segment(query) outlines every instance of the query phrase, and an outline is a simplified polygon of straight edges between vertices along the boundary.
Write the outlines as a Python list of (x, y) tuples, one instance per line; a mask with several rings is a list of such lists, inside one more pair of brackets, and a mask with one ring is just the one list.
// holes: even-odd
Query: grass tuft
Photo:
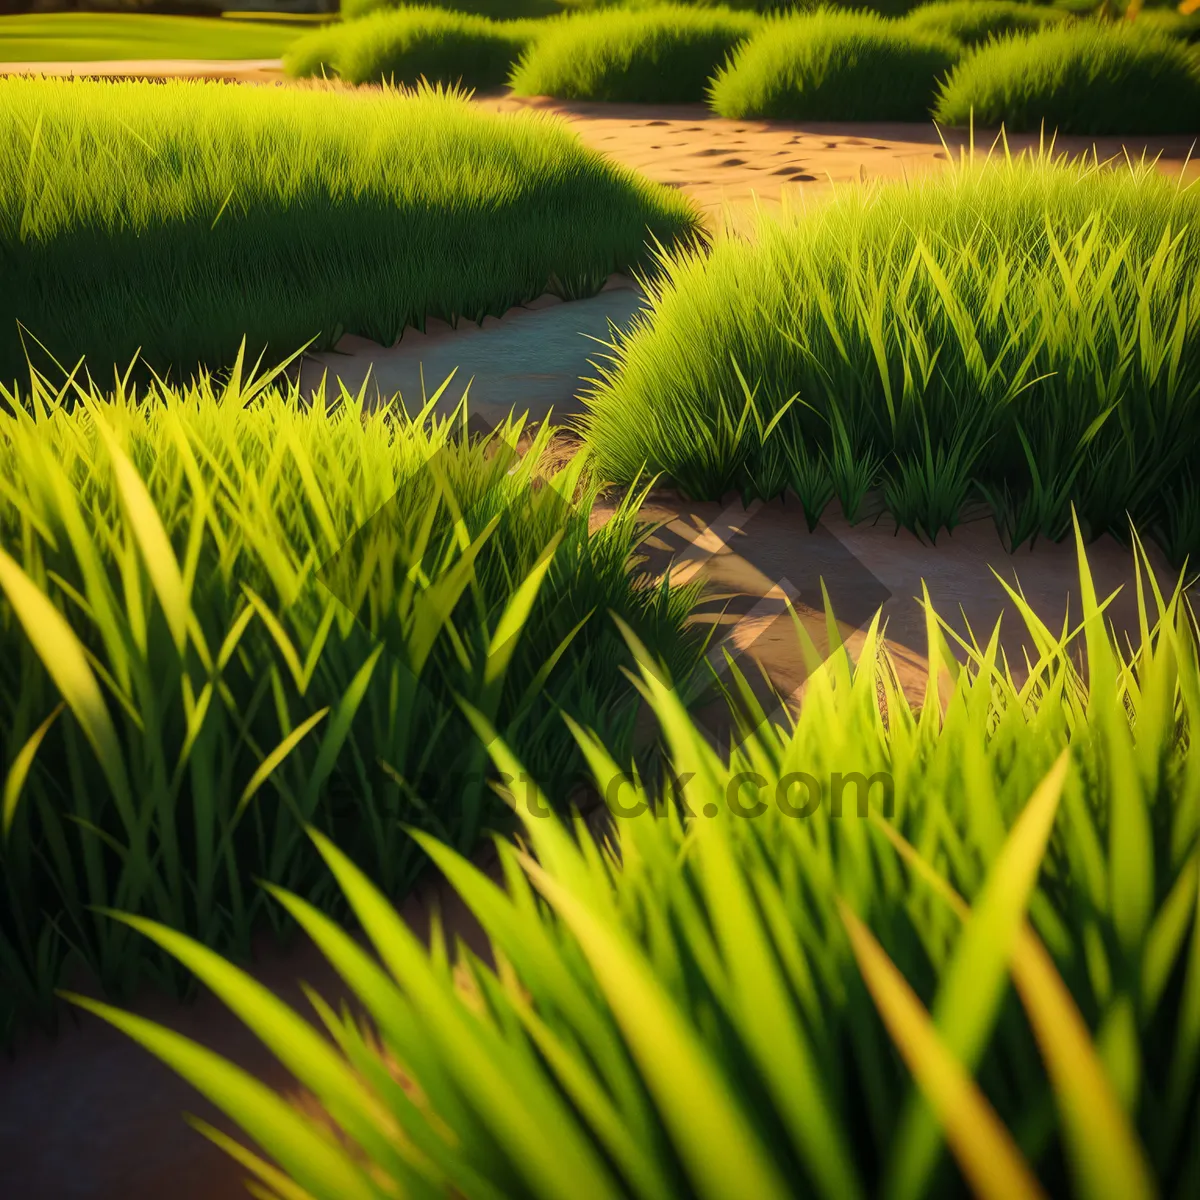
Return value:
[(1013, 33), (1036, 31), (1069, 20), (1069, 14), (1048, 6), (1004, 0), (937, 0), (914, 9), (905, 17), (905, 24), (912, 28), (948, 34), (969, 47), (991, 39)]
[(710, 80), (735, 48), (760, 27), (756, 14), (727, 9), (666, 4), (632, 11), (602, 10), (552, 24), (534, 40), (513, 72), (510, 85), (517, 95), (547, 95), (565, 99), (644, 103), (689, 103), (703, 100)]
[(536, 22), (496, 22), (483, 17), (423, 5), (395, 11), (385, 11), (314, 34), (293, 46), (284, 58), (285, 68), (293, 77), (336, 76), (351, 84), (387, 83), (398, 86), (414, 86), (423, 80), (431, 84), (493, 90), (503, 87), (514, 64), (536, 33)]
[(1143, 31), (1137, 22), (1076, 23), (1026, 36), (1014, 36), (981, 46), (959, 63), (939, 92), (935, 116), (944, 124), (966, 126), (974, 115), (975, 124), (992, 128), (1002, 125), (1011, 132), (1045, 128), (1065, 134), (1158, 134), (1200, 132), (1200, 62), (1183, 41), (1151, 28)]
[(766, 498), (790, 491), (817, 504), (835, 493), (852, 519), (866, 491), (877, 489), (899, 523), (931, 538), (952, 525), (966, 499), (986, 499), (1011, 546), (1067, 532), (1073, 503), (1090, 535), (1125, 532), (1129, 512), (1140, 528), (1169, 527), (1177, 561), (1200, 548), (1181, 544), (1193, 518), (1168, 512), (1168, 496), (1195, 496), (1191, 464), (1200, 453), (1200, 196), (1145, 163), (1102, 167), (1089, 160), (1063, 166), (1049, 150), (1033, 158), (977, 155), (934, 177), (845, 189), (817, 207), (761, 220), (752, 241), (724, 239), (708, 255), (678, 256), (668, 265), (646, 312), (616, 346), (588, 401), (585, 429), (602, 474), (617, 480), (660, 471), (694, 497), (717, 498), (732, 489)]
[(756, 34), (738, 48), (729, 64), (716, 77), (710, 90), (710, 106), (721, 116), (734, 119), (757, 118), (793, 120), (900, 121), (925, 120), (932, 109), (939, 79), (956, 62), (962, 47), (949, 36), (908, 28), (903, 22), (888, 21), (872, 13), (824, 9), (812, 14), (788, 15), (765, 21)]
[(251, 883), (256, 878), (291, 888), (330, 912), (337, 907), (303, 830), (313, 824), (346, 846), (388, 895), (402, 897), (422, 868), (402, 822), (468, 851), (488, 827), (505, 828), (505, 809), (494, 801), (485, 750), (458, 706), (461, 700), (503, 729), (531, 766), (570, 793), (581, 763), (560, 713), (599, 729), (632, 762), (636, 697), (621, 671), (631, 661), (607, 614), (612, 610), (637, 627), (675, 677), (686, 678), (700, 650), (684, 625), (697, 589), (652, 586), (631, 557), (643, 534), (630, 499), (595, 533), (588, 526), (597, 486), (585, 452), (556, 463), (547, 426), (531, 436), (520, 420), (506, 422), (485, 442), (468, 438), (465, 403), (449, 417), (399, 406), (368, 411), (362, 395), (321, 390), (308, 406), (282, 378), (239, 367), (226, 383), (51, 387), (36, 375), (20, 396), (0, 389), (0, 868), (0, 1041), (17, 1021), (53, 1014), (53, 987), (82, 968), (112, 996), (130, 996), (141, 980), (181, 991), (186, 981), (88, 907), (118, 907), (165, 921), (216, 949), (245, 958), (256, 930), (289, 928)]
[[(296, 897), (274, 890), (355, 991), (362, 1010), (338, 1013), (311, 993), (323, 1037), (270, 994), (161, 925), (138, 922), (139, 932), (191, 967), (273, 1050), (327, 1115), (301, 1117), (246, 1077), (151, 1023), (76, 997), (201, 1087), (317, 1200), (340, 1200), (366, 1171), (392, 1192), (418, 1174), (429, 1193), (689, 1197), (705, 1200), (979, 1195), (991, 1197), (1187, 1195), (1200, 1158), (1190, 1127), (1198, 1092), (1200, 769), (1191, 753), (1200, 702), (1195, 616), (1180, 590), (1162, 595), (1139, 578), (1142, 636), (1130, 647), (1108, 638), (1081, 545), (1080, 580), (1087, 634), (1055, 638), (1016, 593), (1013, 601), (1039, 651), (1021, 685), (990, 641), (961, 646), (964, 662), (915, 709), (904, 698), (873, 623), (855, 660), (843, 645), (811, 673), (799, 714), (778, 723), (749, 719), (739, 748), (716, 755), (645, 657), (639, 679), (670, 748), (674, 780), (664, 792), (626, 783), (624, 810), (598, 845), (586, 827), (538, 817), (514, 794), (528, 848), (500, 842), (503, 886), (428, 836), (419, 840), (492, 939), (489, 962), (462, 950), (452, 972), (444, 938), (425, 949), (345, 855), (320, 834), (316, 846), (387, 970)], [(620, 774), (599, 743), (579, 731), (600, 791)], [(950, 663), (945, 627), (930, 610), (928, 659)], [(490, 743), (497, 768), (514, 775), (522, 765), (500, 737)], [(1087, 642), (1090, 682), (1073, 666), (1076, 637)]]

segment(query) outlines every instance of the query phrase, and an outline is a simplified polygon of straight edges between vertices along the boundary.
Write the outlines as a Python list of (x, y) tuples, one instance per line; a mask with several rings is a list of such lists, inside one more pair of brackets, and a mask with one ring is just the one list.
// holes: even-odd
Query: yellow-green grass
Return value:
[(53, 1015), (53, 987), (82, 968), (111, 995), (128, 994), (141, 980), (181, 988), (185, 981), (88, 906), (117, 905), (155, 916), (225, 952), (245, 955), (255, 930), (287, 928), (252, 881), (259, 877), (297, 889), (321, 907), (338, 907), (302, 829), (311, 821), (350, 847), (388, 894), (402, 897), (423, 864), (402, 826), (415, 825), (466, 851), (506, 814), (486, 783), (492, 772), (459, 702), (489, 714), (539, 773), (567, 782), (582, 764), (559, 714), (569, 712), (631, 756), (635, 695), (621, 671), (631, 661), (608, 613), (624, 614), (685, 679), (701, 648), (684, 626), (696, 589), (648, 586), (630, 558), (639, 538), (634, 500), (593, 535), (588, 520), (598, 485), (581, 453), (566, 466), (547, 457), (549, 427), (530, 440), (519, 421), (504, 424), (487, 443), (466, 439), (466, 410), (440, 419), (400, 407), (366, 413), (361, 398), (330, 391), (306, 406), (284, 381), (238, 369), (225, 385), (69, 387), (0, 394), (0, 955), (0, 1042), (21, 1022)]
[[(1141, 630), (1131, 646), (1111, 639), (1079, 544), (1083, 632), (1053, 634), (1014, 591), (1011, 601), (1034, 647), (1027, 682), (1018, 683), (997, 651), (998, 633), (981, 628), (956, 668), (938, 614), (928, 613), (931, 685), (919, 709), (907, 704), (873, 623), (855, 662), (835, 638), (828, 662), (813, 669), (798, 717), (771, 724), (750, 712), (745, 740), (729, 757), (715, 753), (648, 658), (638, 679), (658, 718), (675, 773), (664, 791), (631, 781), (598, 740), (575, 730), (600, 789), (615, 792), (620, 811), (607, 842), (530, 811), (527, 788), (512, 789), (529, 851), (501, 842), (502, 885), (430, 837), (419, 839), (492, 938), (488, 962), (437, 937), (428, 951), (343, 852), (315, 833), (318, 849), (371, 943), (372, 955), (286, 891), (271, 893), (304, 926), (356, 996), (362, 1011), (334, 1009), (312, 990), (304, 1016), (167, 926), (112, 916), (113, 929), (135, 929), (199, 974), (328, 1112), (328, 1121), (307, 1113), (165, 1027), (79, 998), (179, 1071), (241, 1127), (254, 1151), (199, 1125), (274, 1193), (330, 1200), (395, 1194), (720, 1200), (869, 1197), (1187, 1197), (1200, 1166), (1194, 1124), (1200, 1048), (1200, 762), (1193, 749), (1200, 713), (1195, 616), (1178, 591), (1162, 596), (1138, 557)], [(498, 736), (490, 745), (496, 767), (516, 778), (521, 758)], [(1086, 642), (1087, 685), (1072, 663)]]
[(909, 27), (950, 34), (965, 45), (976, 45), (994, 37), (1016, 32), (1036, 31), (1046, 26), (1059, 24), (1070, 19), (1069, 13), (1042, 4), (1018, 3), (1013, 0), (935, 0), (912, 10), (903, 18)]
[(987, 163), (982, 152), (938, 176), (842, 190), (825, 204), (761, 222), (754, 241), (720, 240), (709, 256), (678, 256), (653, 288), (648, 309), (617, 344), (590, 398), (584, 426), (601, 471), (615, 480), (660, 471), (693, 496), (795, 494), (814, 525), (832, 495), (854, 521), (873, 490), (901, 524), (930, 539), (956, 524), (967, 502), (986, 501), (1010, 545), (1065, 534), (1073, 503), (1090, 535), (1125, 533), (1128, 512), (1177, 562), (1200, 551), (1200, 309), (1200, 194), (1145, 163), (1102, 167), (1091, 161), (1057, 162), (1053, 154), (1008, 159), (1000, 146)]
[(352, 84), (385, 82), (413, 86), (423, 79), (432, 84), (460, 85), (468, 89), (497, 90), (503, 87), (520, 55), (541, 30), (541, 21), (499, 21), (431, 6), (414, 6), (379, 12), (313, 33), (292, 45), (284, 57), (285, 70), (293, 77), (335, 77)]
[(1192, 43), (1200, 41), (1200, 8), (1195, 8), (1186, 14), (1173, 7), (1145, 9), (1137, 15), (1134, 21), (1135, 26), (1143, 30), (1161, 32)]
[(1066, 134), (1155, 134), (1200, 133), (1200, 60), (1184, 40), (1135, 22), (1076, 22), (1024, 36), (1014, 35), (980, 46), (961, 60), (940, 89), (935, 112), (939, 122), (965, 127), (973, 116), (976, 124), (994, 128), (1002, 124), (1010, 131), (1046, 129)]
[[(574, 7), (572, 0), (424, 0), (428, 6), (500, 21), (555, 16)], [(349, 22), (383, 11), (399, 11), (419, 5), (407, 0), (344, 0), (341, 6), (341, 16)]]
[(814, 13), (789, 14), (764, 20), (754, 36), (740, 45), (729, 62), (716, 76), (709, 91), (710, 105), (720, 116), (736, 119), (895, 121), (924, 120), (932, 109), (939, 81), (960, 56), (961, 44), (949, 35), (910, 28), (903, 22), (885, 19), (873, 13), (822, 9)]
[(81, 356), (106, 375), (137, 352), (157, 371), (230, 364), (244, 336), (252, 357), (266, 347), (279, 358), (312, 339), (328, 347), (349, 331), (387, 345), (429, 317), (478, 320), (554, 289), (568, 297), (597, 291), (609, 274), (650, 262), (652, 238), (670, 243), (699, 233), (702, 219), (688, 200), (586, 149), (562, 123), (538, 114), (488, 114), (457, 93), (255, 88), (199, 83), (107, 83), (21, 79), (0, 81), (0, 246), (7, 277), (0, 299), (0, 379), (11, 381), (25, 371), (18, 321), (68, 367)]
[(279, 58), (288, 46), (305, 32), (304, 25), (282, 19), (276, 22), (126, 13), (48, 13), (0, 16), (0, 62), (16, 62), (163, 59), (211, 59), (222, 60)]
[(753, 34), (761, 22), (756, 14), (722, 7), (668, 4), (630, 10), (604, 9), (552, 23), (532, 42), (513, 72), (510, 85), (517, 95), (549, 95), (566, 99), (645, 103), (682, 103), (703, 101), (710, 81), (735, 48)]

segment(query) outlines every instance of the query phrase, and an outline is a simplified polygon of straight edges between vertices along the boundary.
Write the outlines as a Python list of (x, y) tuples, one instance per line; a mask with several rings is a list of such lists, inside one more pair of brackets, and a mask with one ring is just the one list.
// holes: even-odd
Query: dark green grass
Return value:
[(1066, 12), (1042, 5), (1014, 2), (1010, 0), (940, 0), (916, 8), (907, 15), (904, 22), (911, 28), (949, 34), (966, 45), (975, 45), (994, 37), (1017, 32), (1037, 31), (1046, 26), (1059, 24), (1070, 18)]
[(918, 31), (869, 13), (826, 11), (766, 20), (758, 32), (735, 52), (731, 62), (713, 81), (710, 100), (714, 112), (729, 118), (904, 121), (926, 119), (932, 107), (938, 82), (959, 57), (960, 44), (946, 35)]
[(555, 288), (568, 297), (597, 290), (611, 272), (648, 262), (648, 240), (688, 237), (700, 230), (700, 218), (687, 200), (588, 151), (561, 123), (538, 114), (488, 115), (455, 95), (229, 87), (196, 83), (149, 84), (11, 80), (0, 83), (0, 249), (8, 282), (0, 298), (0, 378), (12, 380), (25, 372), (18, 319), (65, 364), (86, 355), (94, 370), (128, 363), (138, 349), (157, 370), (227, 365), (245, 336), (252, 357), (266, 346), (281, 357), (312, 338), (329, 347), (346, 331), (392, 345), (405, 327), (432, 317), (478, 320)]
[(987, 501), (1010, 545), (1064, 534), (1074, 503), (1089, 533), (1127, 533), (1127, 512), (1177, 559), (1195, 554), (1196, 466), (1200, 456), (1200, 196), (1153, 170), (1055, 165), (1048, 160), (957, 167), (943, 177), (851, 191), (780, 224), (763, 219), (756, 241), (722, 240), (710, 256), (673, 262), (645, 317), (617, 346), (583, 422), (600, 470), (613, 479), (633, 478), (641, 468), (663, 473), (693, 496), (798, 494), (811, 523), (834, 494), (852, 521), (872, 488), (900, 524), (931, 538), (955, 524), (968, 501)]
[(422, 6), (381, 12), (312, 34), (294, 45), (284, 59), (286, 72), (294, 77), (336, 76), (352, 84), (389, 82), (412, 86), (423, 78), (432, 84), (461, 85), (468, 88), (497, 89), (504, 85), (515, 63), (537, 29), (537, 22), (496, 22), (483, 17), (449, 11), (443, 8)]
[(1026, 36), (1014, 36), (979, 47), (959, 63), (941, 90), (936, 107), (936, 119), (949, 125), (968, 125), (973, 111), (975, 124), (994, 128), (1002, 124), (1010, 131), (1035, 130), (1041, 126), (1067, 134), (1159, 134), (1200, 132), (1200, 64), (1185, 42), (1156, 31), (1139, 29), (1137, 23), (1079, 23)]
[(569, 99), (645, 103), (681, 103), (701, 101), (712, 78), (733, 50), (757, 29), (761, 20), (752, 13), (695, 6), (663, 5), (634, 11), (605, 10), (553, 23), (531, 45), (512, 74), (511, 86), (518, 95), (547, 95)]
[(145, 14), (89, 13), (51, 13), (0, 17), (0, 61), (15, 62), (114, 60), (176, 58), (189, 59), (243, 59), (276, 58), (306, 30), (298, 23), (225, 20)]

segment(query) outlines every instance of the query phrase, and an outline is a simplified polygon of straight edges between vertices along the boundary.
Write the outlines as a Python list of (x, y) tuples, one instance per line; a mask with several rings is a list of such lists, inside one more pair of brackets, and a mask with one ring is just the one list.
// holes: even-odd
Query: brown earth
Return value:
[[(778, 206), (784, 196), (801, 201), (827, 194), (836, 185), (875, 179), (901, 179), (944, 168), (971, 144), (968, 130), (939, 130), (931, 123), (860, 123), (736, 121), (716, 117), (704, 105), (652, 106), (557, 101), (549, 97), (523, 98), (507, 95), (480, 98), (477, 103), (493, 111), (538, 111), (552, 113), (567, 121), (584, 143), (658, 182), (684, 190), (712, 218), (728, 206), (738, 207), (758, 201), (767, 208)], [(1161, 171), (1190, 180), (1200, 179), (1200, 158), (1192, 154), (1197, 139), (1190, 135), (1156, 137), (1059, 137), (1053, 141), (1054, 151), (1073, 157), (1095, 154), (1099, 161), (1146, 158), (1156, 160)], [(1039, 148), (1038, 134), (1019, 134), (1006, 138), (1012, 152)], [(975, 131), (975, 150), (986, 153), (998, 140), (999, 130)]]

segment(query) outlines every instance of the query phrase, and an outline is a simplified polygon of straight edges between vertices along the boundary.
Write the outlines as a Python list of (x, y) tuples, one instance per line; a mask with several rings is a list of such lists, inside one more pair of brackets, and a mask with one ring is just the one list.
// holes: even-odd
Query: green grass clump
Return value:
[(443, 8), (423, 6), (377, 13), (332, 29), (322, 30), (294, 45), (284, 59), (286, 73), (295, 77), (334, 75), (351, 84), (390, 83), (400, 86), (414, 86), (420, 81), (476, 89), (498, 89), (504, 85), (515, 61), (526, 47), (534, 30), (531, 22), (498, 23), (483, 17), (449, 11)]
[[(565, 9), (562, 0), (421, 0), (421, 6), (442, 8), (446, 10), (485, 17), (497, 21), (517, 20), (558, 15)], [(341, 15), (346, 21), (355, 20), (383, 11), (403, 10), (414, 6), (410, 0), (342, 0)]]
[(10, 381), (26, 372), (17, 321), (65, 363), (85, 355), (95, 370), (129, 362), (138, 350), (155, 370), (231, 364), (244, 337), (252, 357), (264, 349), (280, 358), (312, 338), (329, 347), (348, 331), (390, 346), (406, 327), (432, 318), (479, 320), (535, 298), (551, 284), (567, 297), (596, 292), (610, 273), (649, 262), (652, 237), (670, 242), (698, 234), (702, 221), (688, 200), (587, 150), (564, 125), (540, 114), (487, 114), (461, 97), (421, 88), (414, 92), (246, 88), (187, 82), (148, 84), (16, 79), (0, 82), (0, 253), (6, 265), (0, 300), (0, 379)]
[(0, 62), (27, 62), (156, 59), (244, 59), (277, 58), (305, 31), (301, 25), (283, 18), (277, 23), (238, 21), (133, 13), (68, 12), (0, 16)]
[(967, 125), (973, 113), (975, 124), (1017, 131), (1045, 128), (1063, 133), (1102, 134), (1162, 134), (1200, 131), (1200, 66), (1184, 42), (1153, 30), (1139, 30), (1136, 23), (1075, 23), (1024, 37), (1014, 36), (979, 47), (960, 62), (939, 92), (936, 119), (950, 125)]
[(294, 79), (314, 78), (336, 78), (338, 74), (336, 63), (340, 51), (346, 40), (347, 29), (340, 24), (316, 29), (295, 40), (283, 53), (282, 60), (285, 74)]
[(913, 9), (904, 20), (909, 27), (948, 34), (970, 47), (992, 38), (1018, 32), (1036, 31), (1069, 19), (1069, 15), (1063, 11), (1045, 6), (1006, 0), (938, 0)]
[(666, 475), (693, 496), (796, 494), (814, 525), (832, 494), (852, 521), (872, 489), (902, 525), (930, 538), (954, 525), (967, 501), (986, 500), (1010, 545), (1064, 535), (1073, 503), (1090, 534), (1125, 533), (1128, 513), (1176, 559), (1200, 553), (1200, 493), (1195, 469), (1200, 453), (1200, 197), (1146, 163), (1110, 169), (1082, 161), (1063, 166), (1048, 153), (1034, 159), (965, 163), (932, 178), (852, 189), (784, 221), (763, 220), (753, 242), (724, 239), (705, 257), (685, 255), (670, 263), (643, 317), (618, 341), (590, 399), (584, 424), (600, 470), (612, 479), (633, 478), (643, 467)]
[(924, 120), (932, 108), (939, 80), (960, 55), (960, 45), (945, 35), (916, 31), (871, 13), (825, 11), (766, 20), (755, 36), (741, 45), (713, 83), (709, 100), (714, 111), (726, 118), (845, 120)]
[(546, 95), (570, 99), (644, 103), (683, 103), (703, 100), (709, 82), (731, 53), (761, 25), (756, 14), (727, 9), (670, 4), (632, 11), (603, 10), (551, 24), (532, 44), (512, 74), (511, 89), (519, 95)]
[(648, 586), (631, 564), (640, 533), (632, 500), (595, 534), (588, 529), (597, 487), (583, 452), (564, 466), (547, 455), (549, 427), (532, 439), (510, 421), (484, 444), (466, 439), (463, 419), (364, 407), (361, 397), (322, 392), (307, 406), (289, 384), (236, 371), (227, 384), (46, 388), (0, 394), (0, 897), (0, 1043), (16, 1021), (53, 1012), (53, 988), (83, 967), (111, 994), (127, 994), (146, 976), (169, 988), (184, 982), (86, 907), (119, 904), (157, 917), (219, 949), (244, 956), (262, 925), (286, 932), (252, 880), (286, 884), (326, 909), (337, 905), (303, 830), (311, 822), (345, 844), (389, 895), (403, 896), (423, 866), (401, 823), (415, 825), (466, 851), (507, 812), (490, 791), (486, 752), (459, 705), (460, 698), (498, 724), (538, 771), (567, 783), (583, 766), (560, 713), (601, 730), (630, 756), (636, 697), (620, 670), (632, 662), (607, 613), (619, 612), (651, 641), (673, 672), (686, 676), (700, 649), (683, 627), (696, 589)]
[(1135, 28), (1143, 31), (1160, 32), (1187, 42), (1200, 42), (1200, 10), (1185, 14), (1173, 8), (1148, 8), (1139, 13), (1133, 23)]
[[(272, 896), (304, 926), (356, 996), (361, 1013), (310, 993), (311, 1022), (225, 964), (211, 962), (169, 926), (120, 919), (198, 973), (326, 1110), (327, 1119), (216, 1068), (183, 1037), (93, 1000), (75, 997), (200, 1086), (257, 1143), (253, 1154), (206, 1126), (200, 1127), (281, 1195), (283, 1175), (314, 1200), (413, 1194), (786, 1200), (816, 1197), (1187, 1197), (1200, 1165), (1192, 1124), (1198, 1097), (1200, 974), (1200, 762), (1192, 750), (1200, 716), (1195, 617), (1184, 598), (1139, 584), (1147, 618), (1133, 647), (1109, 639), (1080, 548), (1084, 636), (1056, 638), (1013, 593), (1035, 646), (1028, 682), (1018, 685), (991, 640), (966, 648), (967, 664), (910, 708), (872, 625), (855, 665), (842, 645), (812, 674), (797, 718), (755, 726), (732, 756), (715, 754), (649, 660), (640, 672), (680, 782), (664, 793), (626, 782), (610, 837), (598, 846), (586, 829), (535, 816), (516, 792), (529, 852), (501, 842), (502, 885), (428, 836), (420, 841), (492, 939), (487, 962), (437, 935), (428, 951), (343, 852), (317, 834), (318, 849), (371, 943), (371, 953), (281, 889)], [(597, 741), (579, 733), (600, 790), (627, 777)], [(928, 658), (952, 663), (940, 619), (930, 613)], [(520, 759), (499, 738), (490, 746), (498, 768), (515, 777)], [(1088, 685), (1072, 666), (1076, 640), (1087, 644)]]

